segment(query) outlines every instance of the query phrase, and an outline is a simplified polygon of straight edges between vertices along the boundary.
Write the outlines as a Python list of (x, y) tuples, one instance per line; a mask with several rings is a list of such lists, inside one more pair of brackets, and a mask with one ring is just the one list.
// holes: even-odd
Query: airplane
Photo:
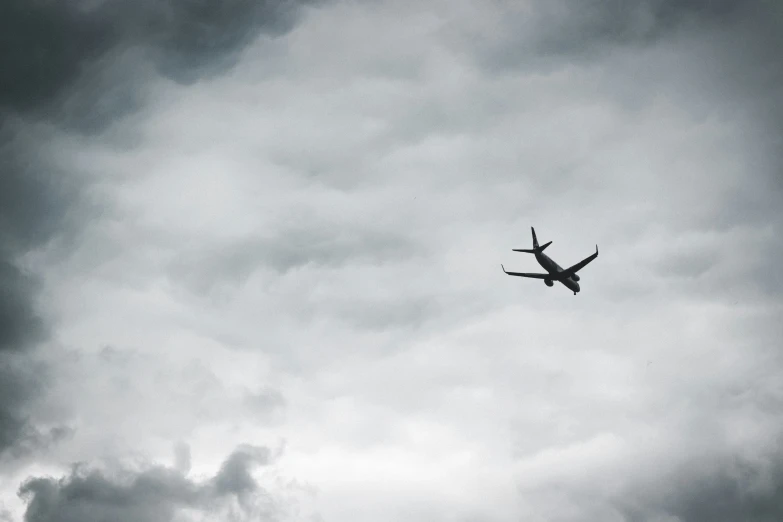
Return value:
[(595, 253), (570, 267), (564, 270), (554, 261), (542, 252), (552, 243), (552, 241), (540, 246), (539, 246), (535, 231), (533, 227), (531, 228), (533, 243), (533, 249), (512, 249), (513, 251), (534, 254), (538, 262), (547, 272), (546, 274), (536, 273), (507, 272), (501, 263), (501, 266), (504, 272), (508, 275), (539, 279), (543, 279), (546, 285), (551, 288), (554, 284), (554, 281), (558, 281), (571, 290), (572, 290), (575, 296), (580, 290), (578, 271), (584, 267), (598, 256), (598, 249), (597, 244)]

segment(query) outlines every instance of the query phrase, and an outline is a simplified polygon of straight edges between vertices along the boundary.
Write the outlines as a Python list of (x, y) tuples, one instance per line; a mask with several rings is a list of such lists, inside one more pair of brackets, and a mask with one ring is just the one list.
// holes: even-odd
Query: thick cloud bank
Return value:
[[(477, 2), (471, 0), (294, 2), (178, 0), (38, 2), (8, 1), (1, 6), (0, 87), (0, 445), (4, 475), (0, 514), (29, 520), (281, 519), (288, 503), (259, 478), (276, 465), (317, 490), (324, 520), (411, 520), (687, 522), (780, 519), (783, 394), (781, 236), (783, 13), (778, 2), (553, 0)], [(533, 258), (510, 250), (530, 246), (530, 225), (560, 265), (567, 266), (600, 248), (600, 257), (581, 272), (581, 294), (506, 275), (499, 268), (539, 271)], [(285, 459), (244, 446), (225, 458), (240, 442), (283, 439)], [(157, 462), (180, 440), (173, 467), (128, 464), (128, 459)]]
[(188, 514), (210, 513), (216, 516), (232, 516), (231, 520), (279, 520), (273, 501), (252, 476), (253, 467), (269, 465), (270, 453), (266, 447), (243, 446), (238, 448), (228, 457), (214, 476), (203, 480), (187, 478), (187, 469), (177, 469), (158, 465), (141, 469), (125, 469), (106, 471), (75, 466), (70, 475), (60, 478), (31, 478), (21, 486), (19, 494), (27, 499), (28, 505), (24, 518), (26, 522), (54, 522), (143, 521), (158, 522), (181, 520)]
[(237, 54), (260, 33), (279, 37), (294, 26), (300, 7), (307, 2), (274, 2), (243, 0), (219, 1), (130, 2), (121, 0), (60, 2), (11, 0), (0, 5), (0, 77), (0, 242), (0, 372), (5, 392), (0, 399), (0, 452), (13, 447), (20, 441), (43, 436), (28, 422), (28, 403), (46, 383), (45, 375), (24, 355), (48, 337), (50, 327), (38, 311), (39, 282), (23, 263), (25, 254), (59, 239), (69, 249), (78, 238), (79, 231), (102, 211), (103, 202), (90, 202), (84, 173), (63, 166), (52, 142), (67, 133), (98, 132), (141, 107), (138, 93), (156, 73), (186, 82), (228, 70), (235, 62)]

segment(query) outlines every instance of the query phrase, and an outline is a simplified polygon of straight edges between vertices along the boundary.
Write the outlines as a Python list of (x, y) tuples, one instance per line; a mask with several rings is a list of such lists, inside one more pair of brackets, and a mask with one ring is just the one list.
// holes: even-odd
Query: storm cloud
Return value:
[(76, 465), (69, 475), (59, 479), (43, 477), (29, 479), (20, 487), (19, 494), (29, 500), (24, 518), (25, 522), (68, 521), (102, 521), (106, 520), (129, 521), (146, 520), (158, 522), (175, 520), (178, 513), (184, 510), (216, 514), (232, 506), (226, 502), (235, 498), (239, 503), (233, 514), (248, 520), (276, 520), (275, 505), (251, 504), (253, 497), (267, 502), (267, 494), (251, 475), (254, 467), (269, 465), (269, 449), (245, 445), (238, 448), (229, 456), (214, 476), (203, 480), (189, 478), (180, 470), (159, 465), (138, 469), (118, 469), (106, 471)]
[[(246, 440), (284, 439), (287, 450), (278, 464), (317, 489), (325, 520), (603, 520), (634, 521), (770, 520), (780, 518), (781, 356), (781, 241), (781, 10), (775, 2), (642, 1), (426, 2), (104, 2), (8, 4), (0, 9), (6, 44), (0, 55), (19, 82), (0, 86), (6, 140), (0, 211), (2, 394), (0, 441), (15, 463), (13, 492), (25, 476), (17, 511), (28, 520), (111, 518), (171, 520), (179, 513), (273, 517), (250, 463), (276, 461), (265, 448), (226, 452)], [(510, 252), (530, 245), (530, 225), (557, 261), (568, 266), (601, 246), (600, 258), (583, 271), (580, 295), (502, 274), (499, 268), (538, 270), (531, 257)], [(141, 457), (154, 461), (177, 440), (176, 466), (97, 467), (97, 461)], [(84, 461), (60, 480), (53, 470)]]
[(0, 167), (0, 355), (4, 386), (10, 389), (0, 400), (0, 451), (12, 446), (23, 433), (36, 431), (28, 422), (27, 404), (46, 383), (45, 377), (32, 371), (22, 371), (25, 353), (47, 339), (50, 332), (48, 321), (38, 311), (39, 279), (24, 261), (25, 255), (56, 240), (64, 243), (66, 251), (79, 241), (79, 231), (106, 206), (89, 200), (89, 181), (82, 173), (62, 165), (52, 142), (70, 132), (97, 134), (118, 119), (141, 108), (144, 85), (157, 73), (183, 83), (228, 70), (243, 47), (262, 33), (274, 38), (291, 29), (304, 2), (209, 1), (145, 2), (106, 1), (32, 2), (13, 0), (0, 5), (0, 63), (2, 67), (0, 86)]
[[(46, 320), (38, 313), (36, 301), (40, 287), (36, 275), (29, 270), (21, 260), (25, 253), (47, 243), (61, 231), (69, 231), (68, 206), (74, 202), (75, 194), (69, 180), (58, 180), (58, 170), (46, 174), (47, 164), (34, 156), (32, 144), (18, 145), (18, 141), (25, 141), (24, 135), (8, 139), (0, 155), (4, 167), (0, 185), (0, 279), (0, 363), (4, 377), (3, 384), (9, 393), (3, 393), (0, 399), (0, 428), (5, 435), (0, 442), (0, 452), (13, 445), (15, 437), (11, 434), (33, 430), (26, 422), (25, 402), (46, 382), (38, 364), (25, 363), (27, 353), (47, 337), (49, 330)], [(8, 137), (14, 125), (8, 122), (0, 132)]]
[[(65, 4), (11, 0), (1, 7), (3, 44), (0, 56), (5, 78), (0, 89), (0, 106), (6, 111), (20, 111), (47, 119), (55, 117), (69, 123), (95, 122), (96, 113), (106, 119), (99, 122), (105, 125), (124, 112), (139, 108), (132, 91), (143, 86), (133, 74), (144, 69), (125, 68), (122, 75), (101, 79), (99, 73), (104, 70), (117, 73), (111, 62), (118, 61), (126, 66), (131, 64), (122, 60), (125, 53), (137, 53), (136, 59), (151, 62), (157, 71), (178, 81), (191, 82), (206, 75), (224, 72), (236, 62), (236, 54), (261, 33), (274, 37), (285, 33), (293, 27), (299, 10), (307, 1), (268, 1), (234, 0), (219, 2), (208, 0), (170, 2), (109, 0), (94, 2), (82, 0)], [(68, 106), (74, 104), (74, 98), (79, 99), (76, 111)]]

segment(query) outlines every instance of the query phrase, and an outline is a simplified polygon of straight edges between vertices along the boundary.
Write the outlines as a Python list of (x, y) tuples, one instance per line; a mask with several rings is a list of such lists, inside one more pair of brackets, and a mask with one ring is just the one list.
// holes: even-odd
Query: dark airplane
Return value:
[(575, 296), (580, 290), (578, 282), (580, 278), (576, 273), (592, 261), (598, 256), (598, 249), (597, 244), (595, 253), (565, 270), (545, 254), (543, 252), (552, 242), (539, 246), (534, 228), (531, 228), (534, 249), (512, 249), (517, 252), (531, 253), (535, 255), (537, 261), (548, 273), (544, 274), (536, 273), (529, 273), (507, 272), (502, 264), (503, 271), (509, 275), (539, 279), (543, 279), (546, 285), (550, 287), (554, 286), (554, 281), (558, 281), (568, 288), (573, 291)]

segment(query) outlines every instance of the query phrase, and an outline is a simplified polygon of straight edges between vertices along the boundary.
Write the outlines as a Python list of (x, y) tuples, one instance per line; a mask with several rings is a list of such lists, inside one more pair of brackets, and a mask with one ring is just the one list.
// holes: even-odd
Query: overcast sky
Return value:
[[(0, 501), (0, 520), (38, 522), (239, 520), (533, 522), (762, 522), (783, 520), (783, 302), (783, 186), (783, 8), (774, 1), (586, 0), (169, 1), (77, 0), (65, 3), (6, 0), (0, 5)], [(581, 272), (582, 293), (502, 274), (501, 270), (540, 271), (533, 257), (510, 249), (531, 247), (530, 226), (558, 264), (569, 266), (600, 248), (600, 257)]]

